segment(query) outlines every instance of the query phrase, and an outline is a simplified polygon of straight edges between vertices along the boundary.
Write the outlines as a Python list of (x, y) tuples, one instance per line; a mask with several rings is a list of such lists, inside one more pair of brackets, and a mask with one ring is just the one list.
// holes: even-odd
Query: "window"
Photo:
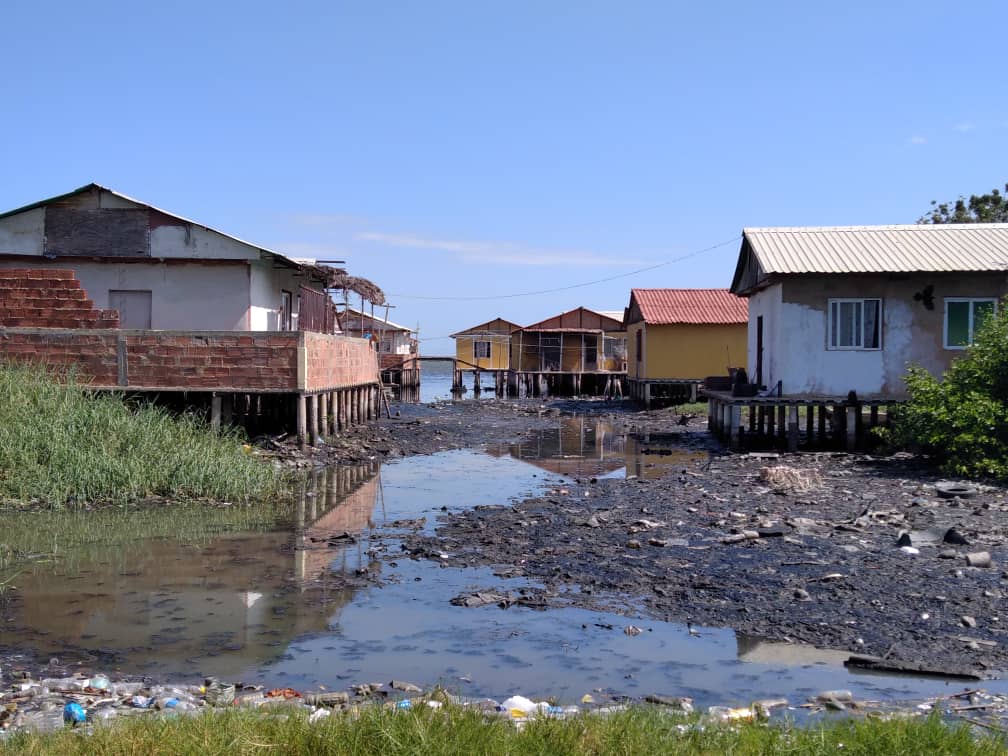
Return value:
[(881, 348), (881, 318), (882, 312), (880, 299), (830, 299), (829, 304), (829, 331), (828, 348), (832, 350), (876, 350)]
[(474, 359), (489, 359), (491, 356), (491, 341), (474, 341)]
[(946, 298), (945, 303), (944, 328), (944, 348), (949, 349), (962, 349), (973, 343), (976, 334), (987, 318), (994, 314), (996, 307), (996, 300), (992, 298)]

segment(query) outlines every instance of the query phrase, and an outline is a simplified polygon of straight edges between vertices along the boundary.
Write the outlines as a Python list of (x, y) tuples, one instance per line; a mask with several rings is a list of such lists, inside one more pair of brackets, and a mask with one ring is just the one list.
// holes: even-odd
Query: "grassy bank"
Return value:
[(53, 505), (96, 502), (125, 504), (155, 495), (185, 500), (202, 499), (245, 502), (277, 495), (283, 482), (280, 472), (245, 453), (236, 433), (215, 433), (204, 420), (193, 416), (175, 416), (150, 405), (127, 406), (118, 396), (92, 395), (74, 382), (58, 383), (42, 368), (0, 363), (0, 502), (35, 502)]
[(585, 716), (565, 721), (538, 719), (519, 731), (507, 721), (488, 721), (473, 711), (416, 709), (405, 713), (366, 709), (360, 716), (333, 715), (311, 725), (304, 717), (273, 717), (237, 712), (172, 720), (130, 721), (99, 727), (89, 737), (70, 730), (43, 736), (16, 736), (0, 747), (0, 751), (33, 754), (203, 753), (375, 754), (623, 754), (1005, 754), (1003, 742), (991, 736), (975, 737), (967, 728), (946, 726), (937, 718), (866, 722), (844, 721), (801, 728), (756, 725), (695, 727), (656, 709), (641, 707), (608, 716)]

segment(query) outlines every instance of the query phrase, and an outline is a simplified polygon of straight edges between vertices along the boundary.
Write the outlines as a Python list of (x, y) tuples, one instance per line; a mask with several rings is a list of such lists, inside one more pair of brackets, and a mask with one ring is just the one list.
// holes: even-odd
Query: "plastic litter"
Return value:
[(87, 721), (87, 713), (79, 703), (71, 702), (66, 704), (63, 710), (63, 718), (64, 722), (74, 725), (80, 724)]

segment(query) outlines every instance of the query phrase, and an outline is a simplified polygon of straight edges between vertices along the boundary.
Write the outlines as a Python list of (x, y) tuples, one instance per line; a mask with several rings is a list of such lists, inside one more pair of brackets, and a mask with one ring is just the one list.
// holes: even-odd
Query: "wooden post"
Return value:
[(827, 412), (825, 403), (818, 403), (817, 407), (818, 415), (817, 419), (818, 437), (818, 444), (821, 446), (827, 446), (826, 431), (826, 418)]
[(796, 404), (791, 404), (788, 408), (787, 446), (789, 452), (793, 452), (797, 451), (798, 445), (798, 408)]
[(786, 434), (786, 424), (787, 420), (786, 418), (787, 410), (785, 404), (780, 404), (777, 408), (777, 413), (778, 431), (783, 438)]
[(878, 404), (872, 404), (870, 408), (870, 420), (869, 424), (871, 428), (877, 427), (878, 423)]
[(766, 423), (766, 436), (772, 441), (775, 436), (775, 422), (776, 414), (772, 405), (770, 405), (765, 408)]
[(309, 440), (312, 446), (318, 445), (319, 440), (318, 417), (318, 398), (314, 393), (307, 397), (308, 428)]
[(215, 393), (211, 398), (211, 427), (215, 430), (220, 430), (221, 426), (222, 402), (221, 396)]
[(329, 422), (328, 431), (330, 435), (335, 436), (338, 432), (339, 428), (337, 414), (338, 410), (337, 405), (337, 394), (334, 392), (329, 392), (328, 396), (329, 414)]
[(646, 382), (645, 382), (643, 387), (644, 389), (644, 401), (646, 409), (651, 409), (651, 384)]
[(324, 392), (319, 395), (319, 423), (320, 433), (323, 437), (329, 435), (328, 404), (328, 392)]
[(303, 448), (305, 447), (307, 438), (307, 418), (306, 397), (304, 393), (298, 393), (296, 403), (296, 431), (299, 445)]
[(806, 415), (805, 419), (806, 423), (806, 428), (807, 444), (810, 446), (814, 446), (814, 406), (811, 402), (805, 405), (806, 411)]
[[(757, 406), (752, 403), (748, 405), (748, 432), (755, 435), (756, 429), (756, 425), (758, 413)], [(696, 387), (694, 383), (693, 385), (694, 393)]]

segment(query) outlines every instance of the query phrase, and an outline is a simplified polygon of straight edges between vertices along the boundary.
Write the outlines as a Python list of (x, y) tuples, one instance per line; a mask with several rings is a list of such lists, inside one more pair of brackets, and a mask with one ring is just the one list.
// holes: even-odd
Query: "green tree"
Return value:
[(940, 203), (931, 201), (932, 209), (916, 221), (920, 224), (981, 223), (1008, 222), (1008, 183), (1005, 183), (1004, 195), (996, 188), (987, 194), (970, 196), (968, 200), (961, 196), (953, 203)]
[(921, 367), (911, 367), (906, 379), (910, 400), (899, 409), (893, 433), (894, 440), (899, 444), (916, 448), (934, 455), (949, 474), (969, 476), (987, 476), (1008, 479), (1008, 298), (1001, 302), (995, 315), (986, 319), (964, 356), (954, 361), (941, 379), (937, 379)]

